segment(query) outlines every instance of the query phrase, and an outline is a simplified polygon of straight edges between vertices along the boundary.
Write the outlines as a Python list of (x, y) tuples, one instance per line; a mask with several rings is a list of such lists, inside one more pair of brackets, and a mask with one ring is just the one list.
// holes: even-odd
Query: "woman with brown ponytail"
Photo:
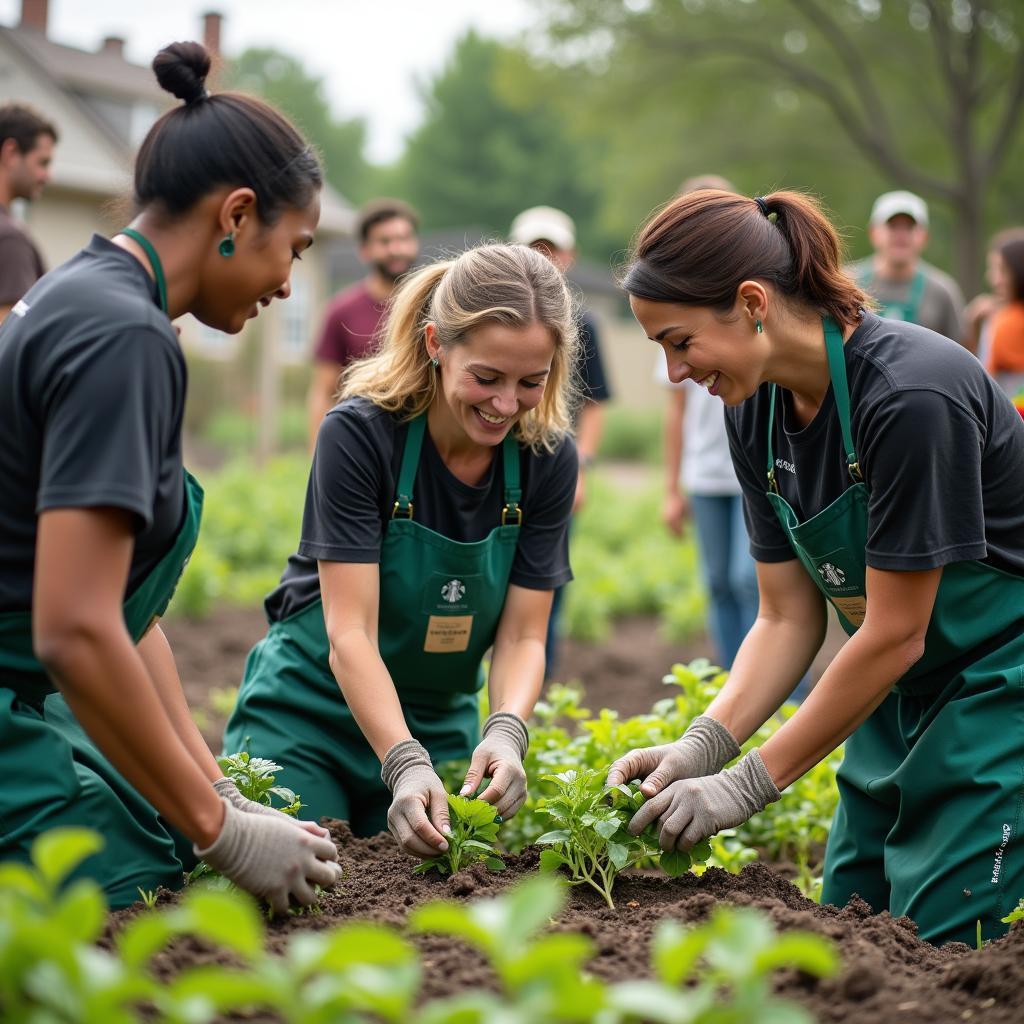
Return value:
[[(434, 766), (446, 760), (472, 758), (461, 793), (477, 792), (507, 818), (525, 799), (526, 724), (544, 679), (544, 649), (553, 591), (569, 580), (568, 526), (578, 473), (568, 408), (577, 337), (569, 293), (561, 273), (539, 252), (520, 245), (490, 245), (425, 268), (407, 279), (393, 300), (384, 341), (378, 353), (348, 368), (339, 401), (320, 424), (299, 546), (267, 604), (270, 632), (251, 652), (224, 749), (248, 749), (286, 765), (280, 781), (300, 793), (311, 815), (346, 818), (357, 836), (389, 827), (404, 850), (425, 858), (447, 849), (448, 803)], [(490, 715), (479, 729), (482, 658), (493, 644), (487, 687)]]
[(252, 803), (221, 772), (190, 718), (171, 652), (159, 624), (198, 533), (203, 491), (182, 466), (181, 435), (187, 369), (172, 320), (188, 312), (218, 330), (234, 333), (274, 299), (288, 298), (292, 261), (311, 244), (319, 216), (320, 165), (304, 140), (278, 112), (258, 100), (231, 93), (209, 95), (204, 85), (211, 59), (198, 43), (176, 43), (159, 52), (153, 64), (159, 83), (184, 102), (157, 120), (140, 147), (134, 173), (135, 220), (110, 240), (97, 236), (76, 256), (38, 281), (0, 327), (0, 607), (0, 840), (0, 859), (28, 860), (35, 837), (57, 826), (85, 826), (101, 832), (105, 847), (82, 863), (81, 873), (100, 881), (113, 908), (132, 904), (141, 889), (178, 888), (198, 855), (233, 881), (284, 911), (291, 901), (313, 903), (314, 887), (338, 880), (337, 852), (324, 829)]
[[(912, 917), (929, 941), (974, 940), (978, 920), (986, 939), (1006, 931), (1000, 921), (1024, 892), (1024, 790), (1024, 517), (1019, 484), (1024, 458), (1024, 422), (967, 350), (925, 328), (877, 317), (857, 285), (843, 274), (836, 234), (813, 200), (785, 191), (754, 200), (707, 190), (675, 199), (641, 229), (624, 283), (633, 311), (649, 337), (665, 349), (671, 380), (692, 379), (722, 399), (758, 573), (761, 608), (720, 693), (675, 744), (631, 751), (613, 765), (608, 782), (641, 778), (648, 801), (630, 824), (637, 831), (657, 821), (663, 849), (687, 849), (702, 838), (738, 824), (780, 797), (779, 792), (845, 741), (839, 805), (826, 852), (823, 901), (843, 905), (856, 892), (878, 910)], [(771, 739), (726, 769), (743, 744), (781, 704), (822, 644), (828, 601), (850, 638), (801, 707)]]

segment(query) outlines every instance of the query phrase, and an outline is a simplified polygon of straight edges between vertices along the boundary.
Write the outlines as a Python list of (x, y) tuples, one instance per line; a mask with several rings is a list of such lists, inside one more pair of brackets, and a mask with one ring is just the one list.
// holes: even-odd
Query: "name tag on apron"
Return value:
[(428, 620), (426, 635), (423, 650), (428, 653), (455, 653), (467, 650), (472, 629), (473, 615), (452, 616), (444, 615), (431, 615)]

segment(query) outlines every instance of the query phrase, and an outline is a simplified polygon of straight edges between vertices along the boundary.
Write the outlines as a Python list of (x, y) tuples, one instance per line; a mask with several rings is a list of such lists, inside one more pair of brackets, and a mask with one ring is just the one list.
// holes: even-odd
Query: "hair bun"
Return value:
[(175, 42), (161, 49), (152, 62), (152, 67), (158, 82), (162, 88), (188, 104), (200, 99), (205, 93), (205, 80), (211, 69), (211, 58), (204, 46), (196, 42)]

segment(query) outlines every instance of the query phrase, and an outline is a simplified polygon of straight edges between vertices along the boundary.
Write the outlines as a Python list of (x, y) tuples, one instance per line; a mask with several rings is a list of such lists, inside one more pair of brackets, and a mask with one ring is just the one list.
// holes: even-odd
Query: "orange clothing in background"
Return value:
[(1024, 301), (1015, 301), (998, 310), (992, 317), (992, 338), (987, 367), (990, 373), (1005, 372), (1024, 372)]

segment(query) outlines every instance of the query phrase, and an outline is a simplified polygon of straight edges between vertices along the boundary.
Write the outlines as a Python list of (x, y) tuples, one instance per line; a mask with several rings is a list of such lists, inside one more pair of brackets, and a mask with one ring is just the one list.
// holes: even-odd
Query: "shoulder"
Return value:
[(958, 302), (962, 302), (962, 295), (960, 287), (950, 275), (925, 261), (921, 261), (919, 265), (929, 285), (940, 290)]
[(996, 311), (992, 317), (992, 329), (996, 332), (1013, 332), (1024, 331), (1024, 301), (1015, 301), (1007, 304)]
[(327, 316), (339, 316), (345, 314), (353, 309), (363, 307), (373, 301), (363, 281), (359, 281), (343, 290), (334, 296), (328, 304), (327, 311)]
[(320, 434), (335, 438), (357, 438), (380, 449), (385, 459), (389, 457), (394, 444), (394, 439), (400, 425), (398, 414), (390, 413), (363, 396), (353, 396), (343, 400), (328, 411), (320, 429)]
[(531, 467), (531, 476), (536, 479), (550, 482), (570, 476), (574, 481), (578, 473), (578, 456), (575, 438), (567, 433), (558, 440), (552, 450), (543, 449), (535, 450), (520, 444), (521, 455)]

